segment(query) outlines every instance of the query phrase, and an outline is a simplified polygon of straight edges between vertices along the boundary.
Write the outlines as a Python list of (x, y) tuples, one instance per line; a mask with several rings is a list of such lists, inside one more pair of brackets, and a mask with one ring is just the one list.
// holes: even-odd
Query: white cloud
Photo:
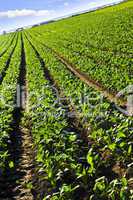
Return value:
[(69, 6), (69, 4), (70, 3), (66, 2), (65, 1), (64, 6)]
[(54, 11), (50, 10), (33, 10), (27, 9), (24, 9), (20, 10), (7, 10), (9, 11), (0, 12), (0, 18), (6, 18), (4, 17), (9, 18), (22, 17), (35, 16), (33, 17), (47, 16), (47, 17), (51, 15), (51, 13), (52, 15)]

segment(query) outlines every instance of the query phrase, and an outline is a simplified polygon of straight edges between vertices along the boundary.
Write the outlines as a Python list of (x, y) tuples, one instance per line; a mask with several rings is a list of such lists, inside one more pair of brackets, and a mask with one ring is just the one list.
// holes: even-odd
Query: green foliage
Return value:
[[(18, 36), (19, 38), (18, 42), (16, 47), (12, 58), (10, 64), (9, 68), (6, 71), (6, 75), (3, 80), (2, 84), (0, 86), (0, 98), (1, 96), (0, 103), (0, 172), (2, 172), (2, 174), (5, 170), (5, 166), (8, 163), (9, 168), (13, 168), (15, 166), (14, 165), (13, 161), (9, 159), (10, 157), (8, 151), (7, 143), (10, 142), (10, 138), (9, 134), (11, 130), (11, 125), (13, 118), (12, 114), (14, 107), (14, 102), (17, 86), (17, 80), (19, 73), (20, 62), (21, 48), (21, 43), (20, 36)], [(12, 50), (14, 45), (15, 45), (16, 41), (17, 38), (16, 37), (13, 43), (13, 44), (5, 54), (4, 57), (5, 61), (1, 59), (1, 61), (0, 62), (3, 62), (3, 64), (1, 63), (1, 67), (3, 66), (4, 68), (4, 65)]]
[[(44, 199), (58, 200), (71, 200), (78, 199), (93, 200), (97, 199), (122, 200), (132, 199), (132, 192), (126, 170), (131, 162), (132, 158), (132, 141), (133, 137), (132, 122), (132, 118), (125, 116), (117, 111), (100, 93), (89, 87), (72, 74), (60, 60), (55, 56), (53, 52), (43, 44), (46, 44), (62, 54), (80, 69), (93, 79), (101, 83), (107, 88), (115, 91), (119, 91), (131, 83), (132, 61), (132, 31), (133, 5), (131, 1), (112, 7), (70, 18), (54, 23), (25, 31), (24, 33), (36, 48), (44, 63), (40, 63), (39, 59), (34, 50), (26, 38), (24, 36), (24, 44), (26, 56), (26, 76), (28, 84), (28, 108), (25, 119), (31, 122), (30, 128), (34, 139), (34, 144), (37, 150), (36, 155), (36, 161), (38, 164), (39, 172), (43, 172), (42, 179), (48, 183), (49, 187)], [(14, 168), (14, 163), (10, 158), (7, 146), (7, 141), (10, 142), (9, 133), (12, 120), (12, 115), (19, 71), (21, 49), (20, 44), (21, 41), (19, 36), (18, 44), (15, 50), (5, 77), (0, 87), (0, 93), (5, 98), (6, 105), (0, 102), (0, 110), (1, 114), (0, 119), (0, 172), (4, 172), (6, 163), (8, 163), (9, 168)], [(76, 116), (85, 130), (89, 130), (85, 141), (80, 130), (75, 130), (70, 122), (70, 117), (73, 105)], [(15, 39), (12, 45), (0, 60), (0, 71), (2, 71), (16, 40)], [(52, 88), (45, 69), (49, 70), (51, 76), (58, 85), (60, 92), (57, 97), (56, 91)], [(64, 106), (62, 98), (66, 97), (69, 107)], [(28, 189), (34, 189), (31, 182), (26, 185)], [(4, 39), (2, 39), (0, 44), (4, 43)], [(114, 170), (119, 163), (119, 168)], [(12, 87), (8, 89), (9, 84)], [(28, 126), (24, 121), (22, 123)]]
[[(28, 78), (30, 81), (29, 87), (31, 91), (36, 90), (40, 100), (39, 102), (40, 106), (36, 108), (34, 107), (38, 102), (37, 98), (30, 97), (29, 101), (31, 107), (30, 113), (32, 117), (33, 127), (32, 131), (35, 137), (35, 139), (38, 148), (37, 161), (43, 165), (42, 169), (46, 174), (45, 179), (51, 183), (51, 190), (53, 191), (57, 187), (57, 193), (52, 193), (52, 196), (48, 194), (46, 198), (55, 199), (73, 199), (76, 194), (78, 194), (77, 190), (73, 191), (69, 190), (71, 185), (72, 188), (78, 187), (86, 192), (86, 196), (91, 196), (91, 193), (93, 193), (92, 197), (100, 199), (104, 198), (105, 200), (110, 194), (112, 199), (116, 198), (116, 194), (120, 195), (121, 191), (118, 187), (115, 192), (110, 189), (110, 182), (106, 176), (105, 179), (105, 184), (103, 181), (100, 189), (101, 182), (95, 186), (95, 180), (100, 177), (100, 173), (105, 173), (104, 172), (104, 168), (108, 168), (115, 162), (120, 161), (125, 165), (127, 165), (130, 158), (131, 152), (130, 141), (132, 137), (132, 130), (129, 129), (132, 119), (124, 116), (116, 111), (104, 98), (102, 103), (97, 104), (97, 98), (92, 100), (94, 106), (96, 102), (96, 106), (90, 107), (88, 100), (95, 91), (96, 97), (99, 97), (99, 93), (88, 87), (66, 69), (66, 67), (48, 50), (31, 37), (31, 40), (45, 62), (45, 67), (48, 67), (50, 73), (60, 88), (64, 95), (76, 109), (81, 122), (86, 128), (86, 124), (89, 124), (91, 131), (88, 137), (94, 141), (91, 148), (83, 143), (83, 140), (76, 133), (65, 130), (68, 125), (66, 120), (66, 116), (62, 115), (65, 111), (63, 105), (54, 104), (57, 100), (57, 96), (55, 97), (53, 92), (50, 87), (49, 82), (43, 77), (43, 70), (34, 52), (29, 45), (26, 39), (25, 39), (28, 68)], [(59, 192), (67, 180), (65, 174), (66, 174), (73, 179), (72, 184), (64, 187), (64, 191), (62, 194)], [(43, 92), (47, 94), (47, 98), (41, 98), (41, 89), (43, 85), (45, 89)], [(86, 100), (83, 104), (81, 101), (81, 96), (84, 95)], [(101, 194), (95, 190), (103, 190)], [(91, 192), (88, 193), (88, 187)], [(33, 66), (35, 70), (33, 74)], [(41, 111), (41, 119), (39, 114)], [(99, 168), (103, 168), (101, 172)], [(90, 183), (90, 176), (91, 178), (91, 186)], [(81, 143), (83, 147), (81, 150)], [(31, 64), (34, 60), (34, 64)], [(81, 142), (78, 142), (79, 138)], [(120, 182), (119, 178), (117, 181)], [(32, 108), (34, 108), (33, 113)]]

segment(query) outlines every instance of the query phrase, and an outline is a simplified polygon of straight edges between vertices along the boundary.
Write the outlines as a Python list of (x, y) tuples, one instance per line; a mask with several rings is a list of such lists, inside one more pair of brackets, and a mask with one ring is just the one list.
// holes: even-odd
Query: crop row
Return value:
[(6, 75), (3, 80), (2, 84), (0, 86), (0, 130), (0, 174), (4, 172), (5, 170), (5, 166), (9, 167), (12, 161), (9, 159), (8, 144), (10, 144), (10, 138), (11, 124), (13, 121), (13, 114), (12, 114), (15, 107), (14, 103), (15, 101), (16, 92), (17, 86), (17, 80), (19, 72), (19, 68), (21, 57), (21, 44), (20, 35), (18, 35), (18, 41), (16, 45), (15, 50), (12, 56), (10, 63), (10, 65), (6, 72)]
[[(121, 114), (110, 104), (104, 99), (95, 91), (87, 86), (83, 83), (70, 72), (66, 68), (48, 49), (38, 43), (38, 40), (33, 40), (31, 41), (34, 46), (44, 60), (44, 62), (51, 74), (55, 81), (63, 92), (66, 98), (73, 104), (80, 115), (79, 115), (82, 122), (88, 130), (88, 144), (90, 144), (88, 156), (83, 155), (83, 160), (90, 165), (84, 168), (81, 176), (83, 187), (85, 191), (88, 189), (85, 185), (84, 178), (91, 178), (92, 182), (91, 191), (89, 195), (92, 194), (93, 198), (106, 198), (109, 194), (112, 199), (118, 195), (127, 195), (131, 196), (130, 192), (126, 188), (131, 177), (127, 174), (126, 169), (131, 163), (132, 144), (131, 139), (132, 141), (131, 117), (127, 118)], [(120, 169), (122, 165), (123, 174), (116, 171), (116, 165), (120, 165)], [(104, 190), (100, 189), (100, 184), (103, 184)], [(38, 122), (42, 121), (40, 117)], [(67, 185), (67, 188), (70, 188), (70, 185)], [(30, 57), (35, 57), (35, 54)], [(110, 187), (114, 188), (112, 191)], [(43, 148), (42, 144), (39, 145)], [(123, 175), (126, 178), (122, 178)], [(117, 188), (119, 184), (120, 188)], [(71, 192), (69, 191), (69, 192), (71, 196)], [(90, 184), (88, 182), (86, 184)]]
[(13, 41), (12, 45), (8, 48), (4, 54), (0, 59), (0, 78), (2, 81), (4, 74), (5, 76), (5, 72), (8, 67), (8, 66), (10, 62), (10, 60), (11, 58), (17, 43), (18, 38), (17, 34)]
[(4, 46), (7, 42), (9, 39), (10, 37), (11, 39), (11, 35), (5, 35), (7, 36), (3, 35), (5, 36), (0, 36), (0, 49), (2, 50)]
[(3, 40), (3, 42), (1, 42), (0, 49), (0, 56), (1, 58), (3, 54), (4, 56), (4, 54), (10, 46), (12, 43), (14, 39), (15, 35), (15, 32), (14, 34), (8, 35), (5, 36)]

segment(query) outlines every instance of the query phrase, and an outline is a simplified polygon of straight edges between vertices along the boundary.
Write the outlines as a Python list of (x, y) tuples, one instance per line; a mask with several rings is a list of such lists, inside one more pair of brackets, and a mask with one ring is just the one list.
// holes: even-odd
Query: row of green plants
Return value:
[[(82, 176), (86, 179), (86, 183), (82, 181), (82, 185), (85, 191), (90, 189), (91, 191), (86, 199), (132, 199), (132, 191), (130, 185), (132, 179), (132, 175), (128, 174), (128, 170), (132, 169), (132, 136), (133, 132), (132, 127), (132, 118), (125, 116), (117, 111), (112, 103), (111, 104), (105, 99), (97, 92), (87, 86), (83, 83), (70, 72), (66, 68), (52, 53), (52, 52), (43, 46), (39, 44), (37, 39), (31, 40), (30, 36), (29, 38), (32, 42), (32, 43), (39, 53), (44, 60), (46, 66), (49, 70), (51, 74), (55, 81), (63, 92), (65, 96), (75, 107), (80, 119), (82, 124), (84, 124), (84, 128), (88, 129), (88, 151), (89, 153), (83, 156), (83, 160), (87, 161), (89, 165), (84, 168), (83, 167)], [(91, 180), (91, 188), (88, 182)], [(119, 170), (116, 169), (118, 165)]]
[(6, 167), (13, 167), (13, 161), (9, 159), (10, 156), (8, 150), (8, 144), (12, 143), (11, 142), (10, 137), (11, 128), (11, 124), (13, 121), (13, 112), (16, 106), (14, 103), (15, 103), (16, 94), (17, 86), (17, 81), (19, 74), (19, 70), (21, 58), (21, 42), (20, 35), (18, 35), (18, 41), (15, 50), (11, 59), (10, 65), (7, 71), (6, 70), (6, 75), (1, 85), (0, 86), (0, 175), (3, 175), (5, 172)]
[[(12, 46), (11, 44), (9, 48), (8, 45), (9, 45), (8, 42), (6, 47), (8, 48), (6, 52), (5, 51), (4, 56), (3, 54), (1, 58), (0, 56), (0, 76), (1, 74), (2, 76), (2, 72), (5, 67), (6, 67), (7, 63), (8, 60), (14, 48), (15, 48), (18, 35), (16, 35), (13, 41)], [(1, 76), (0, 77), (1, 79)]]
[(43, 26), (41, 26), (29, 30), (37, 38), (66, 57), (82, 71), (89, 75), (94, 80), (98, 81), (111, 90), (118, 91), (122, 89), (132, 82), (132, 73), (133, 69), (132, 64), (132, 52), (133, 48), (132, 35), (133, 1), (124, 3), (125, 7), (120, 5), (98, 11), (85, 14), (75, 17), (63, 20), (61, 20), (58, 22)]
[(11, 36), (12, 35), (1, 35), (0, 38), (0, 50), (2, 50), (5, 45)]
[(2, 55), (5, 50), (10, 46), (8, 45), (12, 43), (11, 42), (13, 39), (15, 35), (15, 33), (11, 34), (5, 35), (2, 37), (1, 35), (0, 40), (0, 57)]

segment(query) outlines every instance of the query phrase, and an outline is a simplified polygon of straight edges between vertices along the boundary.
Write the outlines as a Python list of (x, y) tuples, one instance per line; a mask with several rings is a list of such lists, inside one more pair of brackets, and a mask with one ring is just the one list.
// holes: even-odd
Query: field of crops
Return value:
[(133, 200), (133, 156), (132, 152), (133, 144), (133, 1), (128, 1), (117, 5), (72, 17), (48, 24), (21, 31), (0, 36), (0, 199), (3, 200), (75, 200)]

